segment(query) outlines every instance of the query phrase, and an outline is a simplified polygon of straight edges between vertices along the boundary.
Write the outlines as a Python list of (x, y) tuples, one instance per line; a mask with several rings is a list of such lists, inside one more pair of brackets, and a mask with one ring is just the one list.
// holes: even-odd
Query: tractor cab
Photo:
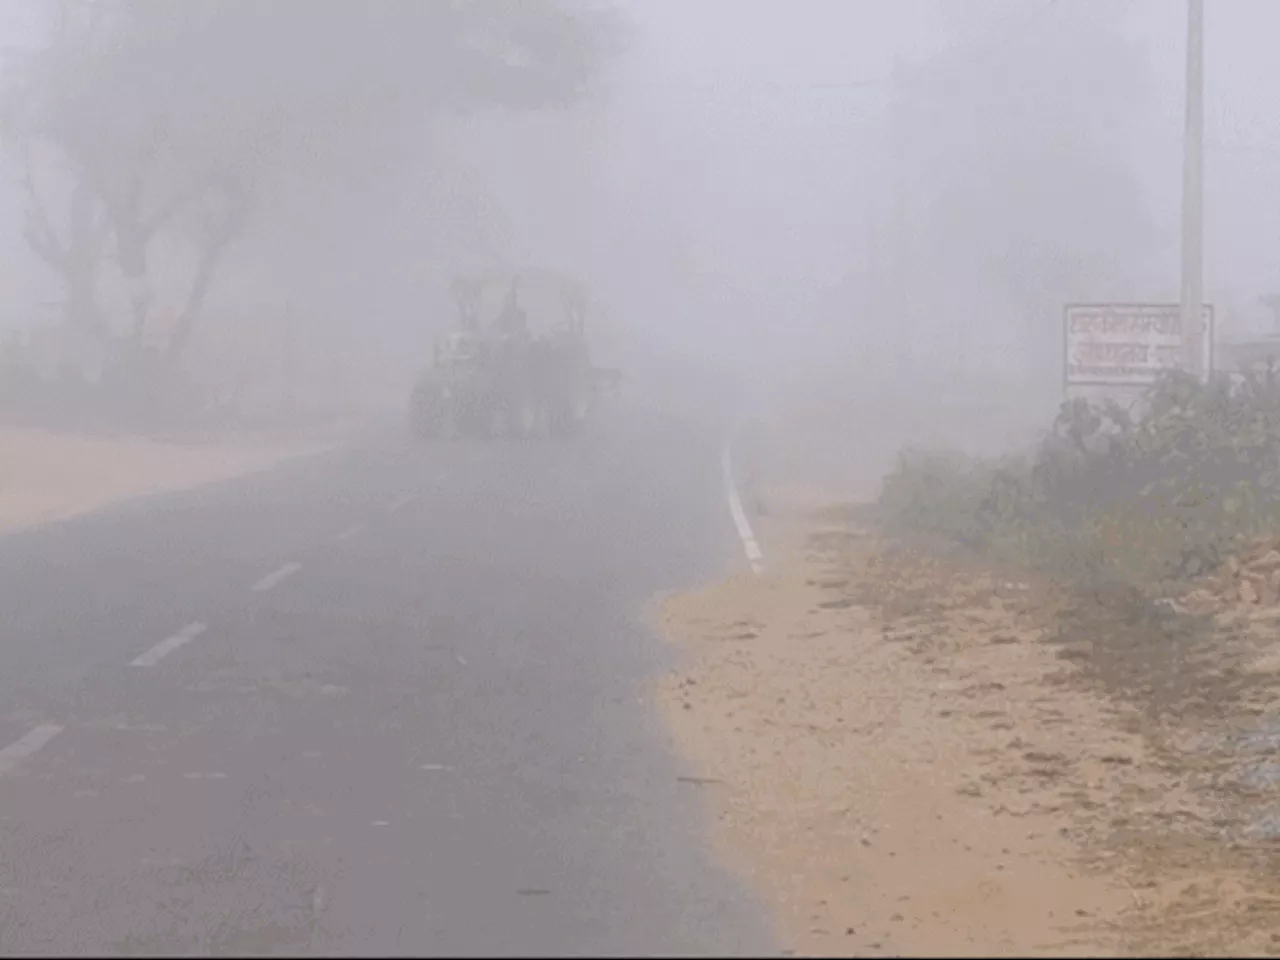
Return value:
[(433, 340), (433, 365), (418, 381), (411, 400), (411, 416), (415, 432), (424, 437), (481, 434), (526, 437), (572, 434), (584, 423), (597, 391), (585, 330), (586, 294), (580, 285), (551, 271), (525, 270), (515, 274), (503, 271), (456, 277), (450, 287), (457, 306), (456, 326)]
[(449, 332), (434, 339), (434, 361), (436, 365), (463, 363), (478, 359), (481, 353), (481, 345), (477, 336), (469, 330), (462, 329)]

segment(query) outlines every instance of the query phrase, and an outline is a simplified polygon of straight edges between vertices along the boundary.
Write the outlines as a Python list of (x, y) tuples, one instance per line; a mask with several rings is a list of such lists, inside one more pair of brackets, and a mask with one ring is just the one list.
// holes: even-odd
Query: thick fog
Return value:
[[(634, 0), (616, 5), (623, 21), (585, 95), (528, 109), (477, 102), (460, 109), (369, 110), (379, 95), (392, 104), (400, 84), (445, 84), (451, 60), (408, 38), (384, 58), (336, 58), (329, 85), (359, 87), (361, 106), (322, 135), (310, 127), (254, 169), (254, 211), (223, 252), (183, 361), (207, 378), (297, 376), (333, 394), (392, 407), (401, 401), (436, 332), (452, 322), (448, 280), (457, 270), (550, 267), (579, 278), (592, 290), (591, 330), (600, 360), (626, 369), (639, 393), (680, 382), (740, 403), (796, 380), (903, 382), (943, 376), (1004, 383), (1054, 398), (1061, 360), (1061, 305), (1072, 300), (1176, 299), (1185, 9), (1164, 0), (916, 0), (894, 4), (840, 0)], [(1265, 0), (1212, 3), (1207, 38), (1206, 292), (1225, 332), (1268, 325), (1257, 298), (1277, 289), (1273, 265), (1280, 242), (1280, 126), (1267, 94), (1277, 73), (1266, 45), (1280, 11)], [(302, 42), (308, 60), (293, 65), (285, 14), (302, 16), (297, 32), (326, 29), (320, 4), (280, 5), (278, 36), (212, 36), (203, 63), (174, 62), (174, 109), (188, 83), (194, 111), (181, 130), (216, 150), (236, 141), (240, 109), (251, 115), (257, 90), (269, 88), (276, 110), (310, 109), (324, 44)], [(57, 316), (66, 291), (22, 234), (30, 183), (65, 221), (72, 184), (56, 151), (36, 136), (6, 154), (2, 229), (6, 329), (38, 327)], [(179, 310), (199, 266), (178, 222), (149, 248), (149, 295), (155, 309)], [(99, 5), (10, 0), (0, 18), (11, 74), (46, 43), (60, 9)], [(126, 323), (131, 288), (107, 270), (99, 286), (104, 311)], [(238, 44), (269, 65), (260, 76), (230, 62)], [(126, 82), (110, 108), (137, 112)]]

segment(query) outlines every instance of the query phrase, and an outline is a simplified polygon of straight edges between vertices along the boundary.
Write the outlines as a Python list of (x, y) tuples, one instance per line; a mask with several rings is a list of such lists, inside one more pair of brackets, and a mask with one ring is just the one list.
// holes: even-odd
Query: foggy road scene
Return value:
[(1280, 5), (1253, 0), (0, 0), (0, 956), (1240, 956), (1280, 951), (1280, 648), (1280, 115), (1272, 102)]

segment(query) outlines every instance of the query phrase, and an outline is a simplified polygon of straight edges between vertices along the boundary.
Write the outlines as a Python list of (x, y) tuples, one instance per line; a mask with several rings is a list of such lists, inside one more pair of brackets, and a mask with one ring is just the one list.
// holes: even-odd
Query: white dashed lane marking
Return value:
[(395, 513), (412, 503), (417, 498), (413, 495), (404, 495), (393, 500), (387, 507), (388, 512)]
[(758, 575), (763, 571), (763, 555), (742, 504), (733, 476), (731, 450), (731, 445), (726, 442), (722, 459), (724, 479), (731, 515), (752, 571)]
[(364, 524), (356, 523), (340, 533), (335, 539), (339, 542), (343, 542), (351, 539), (363, 532), (364, 528)]
[(168, 654), (195, 639), (207, 630), (207, 625), (199, 622), (193, 622), (184, 627), (176, 633), (157, 644), (131, 662), (132, 667), (153, 667)]
[(251, 588), (253, 592), (262, 592), (272, 589), (301, 569), (301, 564), (296, 562), (289, 562), (261, 578)]
[(17, 741), (0, 750), (0, 775), (9, 774), (23, 761), (47, 745), (64, 727), (52, 724), (44, 724), (35, 727)]

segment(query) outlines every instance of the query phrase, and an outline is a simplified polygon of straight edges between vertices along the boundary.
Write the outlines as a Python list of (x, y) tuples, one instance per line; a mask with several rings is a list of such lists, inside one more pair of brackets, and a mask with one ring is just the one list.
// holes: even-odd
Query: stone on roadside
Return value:
[(1266, 553), (1249, 565), (1254, 569), (1261, 571), (1273, 571), (1280, 570), (1280, 550), (1272, 549)]
[(1239, 597), (1241, 602), (1247, 605), (1256, 605), (1258, 601), (1258, 592), (1252, 581), (1245, 579), (1240, 582), (1238, 589)]

